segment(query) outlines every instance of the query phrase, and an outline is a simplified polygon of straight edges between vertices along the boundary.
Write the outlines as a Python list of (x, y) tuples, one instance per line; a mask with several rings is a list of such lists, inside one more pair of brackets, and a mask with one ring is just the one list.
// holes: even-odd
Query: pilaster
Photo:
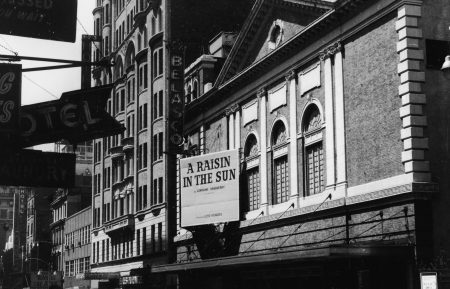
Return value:
[(268, 181), (267, 162), (267, 117), (266, 113), (267, 99), (267, 92), (264, 88), (256, 92), (260, 102), (260, 138), (260, 176), (261, 208), (266, 216), (267, 215), (268, 209), (268, 186), (267, 179)]
[(426, 96), (423, 92), (423, 84), (425, 81), (425, 75), (423, 68), (424, 53), (420, 46), (423, 41), (423, 35), (422, 30), (419, 25), (422, 14), (422, 7), (419, 5), (407, 4), (398, 9), (398, 15), (396, 23), (396, 28), (398, 35), (397, 51), (399, 55), (398, 73), (400, 77), (399, 94), (402, 100), (402, 106), (399, 112), (402, 120), (401, 137), (403, 144), (403, 150), (401, 158), (404, 168), (406, 174), (412, 176), (413, 181), (417, 181), (422, 182), (431, 180), (429, 163), (426, 159), (426, 151), (428, 148), (428, 140), (425, 136), (425, 132), (427, 125), (427, 119), (424, 113), (423, 107), (426, 103)]
[(336, 141), (336, 190), (339, 190), (341, 195), (344, 196), (346, 195), (347, 180), (346, 171), (346, 152), (345, 129), (345, 118), (344, 101), (343, 58), (342, 46), (339, 45), (340, 49), (336, 52), (334, 60), (334, 74), (335, 102), (335, 107)]
[(298, 203), (297, 200), (299, 196), (298, 181), (298, 155), (297, 151), (298, 147), (297, 140), (297, 122), (296, 115), (297, 117), (296, 88), (296, 74), (294, 71), (290, 71), (285, 77), (286, 81), (287, 92), (289, 100), (289, 116), (290, 138), (289, 164), (290, 168), (290, 197), (292, 201), (296, 204)]

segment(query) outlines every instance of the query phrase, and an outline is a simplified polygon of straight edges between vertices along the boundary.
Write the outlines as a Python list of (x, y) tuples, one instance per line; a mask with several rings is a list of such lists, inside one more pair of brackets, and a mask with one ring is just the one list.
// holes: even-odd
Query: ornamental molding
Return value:
[(225, 113), (227, 117), (228, 116), (232, 114), (233, 114), (240, 109), (240, 106), (238, 104), (234, 104), (229, 107), (225, 109)]
[(285, 74), (285, 79), (286, 81), (295, 80), (296, 76), (296, 74), (294, 70), (291, 70)]
[(256, 92), (258, 98), (261, 98), (266, 97), (267, 93), (267, 90), (264, 88), (262, 88), (258, 90), (257, 93)]
[(343, 45), (342, 47), (341, 41), (339, 41), (331, 45), (319, 52), (319, 57), (322, 61), (333, 56), (337, 53), (343, 50)]

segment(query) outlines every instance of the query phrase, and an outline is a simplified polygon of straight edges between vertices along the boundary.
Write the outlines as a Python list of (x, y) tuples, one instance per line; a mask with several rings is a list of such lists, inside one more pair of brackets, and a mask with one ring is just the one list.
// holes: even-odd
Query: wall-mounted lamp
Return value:
[(450, 80), (450, 55), (447, 55), (441, 69), (444, 74), (444, 77), (449, 80)]

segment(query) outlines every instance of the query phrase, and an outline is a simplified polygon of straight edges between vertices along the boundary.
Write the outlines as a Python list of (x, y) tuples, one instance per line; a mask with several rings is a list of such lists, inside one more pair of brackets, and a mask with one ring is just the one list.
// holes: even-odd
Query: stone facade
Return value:
[[(185, 131), (188, 138), (200, 135), (198, 147), (211, 146), (218, 134), (204, 132), (226, 122), (227, 149), (241, 149), (240, 203), (241, 221), (181, 228), (174, 240), (177, 248), (177, 263), (155, 267), (154, 272), (178, 275), (180, 288), (203, 286), (207, 288), (257, 288), (264, 285), (273, 288), (293, 281), (308, 287), (321, 286), (325, 288), (359, 288), (371, 284), (371, 288), (418, 288), (420, 272), (431, 269), (443, 271), (448, 270), (448, 226), (440, 221), (448, 217), (448, 183), (445, 178), (448, 153), (444, 144), (448, 106), (446, 98), (450, 84), (445, 82), (439, 71), (433, 71), (425, 65), (425, 39), (443, 39), (442, 23), (450, 11), (450, 6), (447, 2), (386, 0), (341, 2), (324, 7), (315, 6), (307, 1), (298, 5), (288, 1), (256, 1), (256, 3), (212, 89), (187, 105)], [(317, 13), (317, 17), (306, 26), (298, 18), (295, 26), (286, 20), (286, 35), (291, 35), (289, 40), (267, 52), (272, 40), (268, 23), (278, 24), (282, 36), (284, 27), (276, 15), (284, 4), (293, 13), (284, 17), (293, 20), (300, 10)], [(265, 55), (256, 58), (245, 51), (250, 48)], [(242, 201), (252, 202), (257, 194), (258, 202), (255, 206), (242, 206)], [(439, 286), (448, 286), (448, 282), (440, 277)], [(178, 216), (183, 219), (182, 207)], [(250, 276), (259, 275), (262, 280)]]

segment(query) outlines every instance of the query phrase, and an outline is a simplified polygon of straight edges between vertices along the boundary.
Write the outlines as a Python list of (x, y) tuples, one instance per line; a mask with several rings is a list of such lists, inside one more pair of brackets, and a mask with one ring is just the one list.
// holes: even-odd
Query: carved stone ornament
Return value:
[(258, 90), (257, 93), (257, 97), (260, 98), (265, 97), (267, 94), (267, 92), (265, 88), (262, 88)]
[(286, 81), (294, 80), (296, 76), (296, 74), (294, 70), (290, 70), (290, 71), (286, 73), (285, 78)]
[(338, 52), (342, 50), (342, 46), (340, 41), (339, 41), (335, 43), (326, 48), (319, 53), (319, 57), (322, 61), (334, 55)]
[(240, 106), (237, 104), (233, 104), (233, 105), (225, 109), (226, 116), (230, 116), (229, 115), (234, 113), (239, 110)]

